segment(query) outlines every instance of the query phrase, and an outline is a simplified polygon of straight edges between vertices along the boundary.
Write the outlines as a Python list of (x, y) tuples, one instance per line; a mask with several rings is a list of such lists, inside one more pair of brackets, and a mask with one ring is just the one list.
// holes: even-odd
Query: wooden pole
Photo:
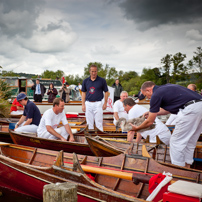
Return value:
[(68, 182), (64, 182), (66, 183), (61, 183), (51, 184), (45, 185), (43, 189), (43, 202), (67, 202), (65, 201), (72, 202), (77, 202), (77, 185), (74, 183)]

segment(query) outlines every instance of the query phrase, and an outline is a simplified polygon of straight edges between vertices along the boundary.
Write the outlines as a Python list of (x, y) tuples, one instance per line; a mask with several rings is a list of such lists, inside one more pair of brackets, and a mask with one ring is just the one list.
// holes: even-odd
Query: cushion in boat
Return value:
[(71, 129), (72, 133), (74, 134), (78, 132), (77, 129)]
[(184, 181), (180, 180), (179, 180), (174, 183), (168, 186), (168, 191), (179, 194), (193, 197), (202, 198), (202, 185), (200, 184), (195, 183), (191, 182)]

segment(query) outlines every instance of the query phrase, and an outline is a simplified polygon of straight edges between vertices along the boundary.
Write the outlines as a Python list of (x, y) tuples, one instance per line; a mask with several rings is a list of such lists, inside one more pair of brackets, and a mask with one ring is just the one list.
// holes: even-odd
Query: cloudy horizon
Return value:
[(67, 75), (77, 75), (82, 76), (85, 68), (89, 62), (101, 62), (104, 66), (107, 64), (111, 67), (115, 67), (117, 71), (136, 71), (140, 76), (143, 68), (152, 68), (161, 66), (160, 61), (167, 54), (175, 54), (179, 52), (187, 55), (187, 61), (191, 59), (197, 47), (202, 46), (202, 1), (198, 0), (191, 1), (187, 0), (170, 1), (166, 0), (115, 0), (104, 0), (100, 1), (90, 0), (60, 0), (56, 1), (52, 0), (0, 0), (0, 39), (1, 43), (0, 56), (0, 65), (4, 70), (9, 71), (40, 74), (46, 70), (62, 70)]

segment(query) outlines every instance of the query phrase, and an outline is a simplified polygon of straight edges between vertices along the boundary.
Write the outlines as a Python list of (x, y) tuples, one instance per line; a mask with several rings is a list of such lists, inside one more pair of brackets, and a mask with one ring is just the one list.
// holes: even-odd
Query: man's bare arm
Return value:
[(74, 142), (75, 140), (70, 127), (69, 124), (67, 124), (64, 126), (67, 132), (70, 136), (69, 140), (70, 142)]
[(137, 131), (141, 129), (147, 128), (147, 127), (151, 126), (154, 122), (157, 115), (157, 113), (153, 113), (149, 112), (149, 116), (148, 117), (140, 126), (136, 126), (131, 124), (132, 126), (132, 130)]
[(85, 112), (86, 111), (85, 102), (86, 96), (86, 92), (82, 92), (82, 111)]

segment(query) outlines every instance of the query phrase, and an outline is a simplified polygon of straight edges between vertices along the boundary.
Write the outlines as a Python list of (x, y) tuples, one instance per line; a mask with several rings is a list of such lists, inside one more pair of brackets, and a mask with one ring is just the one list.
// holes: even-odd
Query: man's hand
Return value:
[(131, 127), (132, 125), (132, 130), (130, 131), (137, 131), (138, 129), (138, 127), (137, 126), (130, 123)]
[(147, 119), (149, 115), (149, 110), (148, 112), (146, 112), (142, 115)]
[(102, 108), (104, 111), (107, 107), (107, 103), (104, 103)]
[(67, 141), (62, 135), (60, 139), (62, 140), (60, 141)]
[(75, 141), (74, 137), (70, 136), (69, 141), (70, 142), (74, 142)]
[(85, 112), (86, 112), (86, 106), (84, 105), (82, 105), (82, 111)]

